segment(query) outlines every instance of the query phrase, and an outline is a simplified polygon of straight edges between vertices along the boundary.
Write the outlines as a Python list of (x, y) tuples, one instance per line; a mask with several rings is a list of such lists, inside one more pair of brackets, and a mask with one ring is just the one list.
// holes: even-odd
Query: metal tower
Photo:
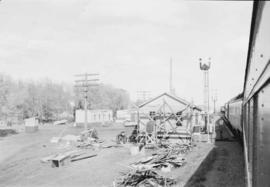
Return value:
[(208, 59), (208, 64), (204, 63), (202, 63), (202, 59), (200, 57), (199, 59), (200, 65), (200, 69), (203, 71), (204, 75), (204, 108), (205, 112), (209, 113), (209, 71), (211, 63), (211, 61), (210, 63), (211, 58)]

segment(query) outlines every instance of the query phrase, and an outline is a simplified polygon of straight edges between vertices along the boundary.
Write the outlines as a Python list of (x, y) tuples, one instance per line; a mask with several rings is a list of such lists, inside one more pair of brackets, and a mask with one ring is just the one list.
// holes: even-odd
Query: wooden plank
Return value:
[(89, 155), (80, 156), (82, 157), (77, 157), (73, 159), (71, 159), (71, 162), (77, 161), (85, 159), (90, 158), (97, 156), (97, 154), (87, 154)]

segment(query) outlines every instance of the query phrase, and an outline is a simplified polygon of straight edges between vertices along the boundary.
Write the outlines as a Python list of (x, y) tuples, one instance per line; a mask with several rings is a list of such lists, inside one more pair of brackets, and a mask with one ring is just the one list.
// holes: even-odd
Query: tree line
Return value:
[[(36, 81), (17, 81), (6, 75), (0, 74), (0, 121), (12, 121), (15, 123), (26, 118), (35, 117), (43, 121), (52, 121), (62, 119), (72, 119), (74, 115), (74, 111), (77, 109), (81, 109), (84, 107), (83, 96), (74, 88), (72, 83), (57, 83), (47, 79)], [(111, 109), (114, 113), (118, 110), (127, 108), (130, 102), (129, 95), (125, 90), (113, 87), (113, 86), (101, 84), (102, 85), (90, 89), (88, 93), (88, 109)]]

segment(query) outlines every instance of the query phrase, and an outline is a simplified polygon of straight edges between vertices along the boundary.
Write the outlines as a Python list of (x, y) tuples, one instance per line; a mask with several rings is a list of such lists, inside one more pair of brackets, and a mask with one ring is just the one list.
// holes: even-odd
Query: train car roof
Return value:
[(243, 91), (242, 93), (241, 93), (229, 100), (229, 102), (237, 101), (238, 100), (242, 100), (244, 95)]

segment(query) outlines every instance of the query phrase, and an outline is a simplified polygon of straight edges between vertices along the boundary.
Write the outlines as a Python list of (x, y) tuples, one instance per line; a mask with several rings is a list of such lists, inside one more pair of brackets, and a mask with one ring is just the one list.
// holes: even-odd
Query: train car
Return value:
[(232, 127), (239, 136), (242, 134), (242, 108), (243, 98), (243, 94), (241, 93), (232, 99), (227, 103), (226, 104), (226, 116), (228, 120), (229, 120)]
[(270, 186), (270, 1), (254, 1), (253, 8), (251, 26), (245, 75), (243, 105), (243, 134), (247, 180), (247, 186), (252, 186), (259, 187)]

